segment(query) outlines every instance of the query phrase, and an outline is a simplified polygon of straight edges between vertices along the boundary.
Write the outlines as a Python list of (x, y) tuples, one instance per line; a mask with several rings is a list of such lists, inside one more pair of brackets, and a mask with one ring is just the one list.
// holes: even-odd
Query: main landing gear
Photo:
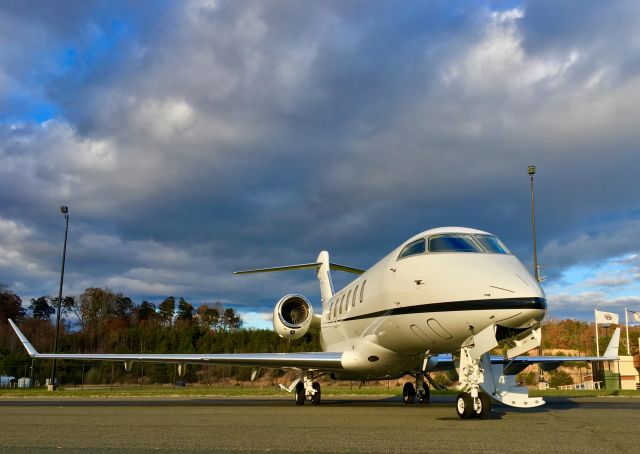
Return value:
[[(416, 387), (411, 382), (405, 382), (403, 389), (403, 402), (406, 404), (414, 404), (417, 395), (419, 404), (428, 404), (430, 399), (430, 390), (428, 386), (427, 382), (424, 381), (422, 374), (417, 374), (416, 377)], [(418, 390), (416, 393), (416, 388)]]
[(295, 384), (295, 401), (296, 405), (303, 405), (308, 398), (312, 405), (319, 405), (321, 400), (321, 388), (319, 383), (312, 381), (315, 379), (311, 376), (305, 376)]

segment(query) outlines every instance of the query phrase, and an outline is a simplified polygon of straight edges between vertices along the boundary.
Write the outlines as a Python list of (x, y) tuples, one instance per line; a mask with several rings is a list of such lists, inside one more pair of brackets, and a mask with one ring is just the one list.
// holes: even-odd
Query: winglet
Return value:
[(614, 332), (603, 356), (609, 358), (617, 358), (619, 354), (620, 329), (618, 326)]
[(28, 340), (15, 324), (10, 318), (8, 321), (16, 333), (28, 353), (32, 357), (37, 357), (39, 354)]

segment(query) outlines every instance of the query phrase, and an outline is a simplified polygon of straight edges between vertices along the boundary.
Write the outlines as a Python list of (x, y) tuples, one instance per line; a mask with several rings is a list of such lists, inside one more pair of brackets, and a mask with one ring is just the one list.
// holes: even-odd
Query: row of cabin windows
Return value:
[(348, 293), (343, 293), (341, 297), (337, 298), (332, 302), (328, 312), (327, 313), (327, 319), (329, 320), (344, 313), (346, 314), (350, 309), (356, 307), (356, 301), (358, 298), (361, 304), (363, 301), (366, 279), (362, 284), (362, 286), (358, 285), (353, 290), (349, 289)]

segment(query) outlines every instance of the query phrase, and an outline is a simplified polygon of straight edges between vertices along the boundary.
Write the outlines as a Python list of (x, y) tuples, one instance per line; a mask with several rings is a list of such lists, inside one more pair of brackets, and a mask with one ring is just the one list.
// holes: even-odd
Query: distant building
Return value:
[(20, 388), (28, 388), (32, 387), (32, 383), (31, 378), (27, 377), (22, 377), (17, 380), (17, 387)]
[(1, 375), (0, 378), (0, 388), (5, 388), (14, 387), (17, 385), (17, 381), (15, 377), (6, 375)]

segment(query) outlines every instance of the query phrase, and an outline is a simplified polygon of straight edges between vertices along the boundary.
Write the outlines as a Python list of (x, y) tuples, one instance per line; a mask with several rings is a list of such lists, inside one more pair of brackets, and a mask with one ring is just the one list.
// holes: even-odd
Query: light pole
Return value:
[[(536, 229), (535, 224), (535, 209), (534, 186), (534, 176), (536, 172), (536, 168), (533, 164), (528, 167), (528, 173), (530, 177), (531, 201), (531, 219), (532, 227), (533, 249), (533, 262), (534, 277), (536, 282), (540, 283), (539, 270), (537, 259)], [(538, 364), (538, 379), (540, 383), (545, 381), (543, 368)], [(539, 355), (542, 356), (542, 347), (541, 344), (538, 348)]]
[[(63, 251), (62, 260), (60, 281), (57, 305), (56, 328), (56, 332), (54, 346), (54, 354), (57, 354), (58, 341), (59, 337), (59, 330), (61, 311), (62, 294), (63, 286), (66, 252), (68, 228), (69, 216), (68, 211), (69, 211), (67, 206), (61, 206), (60, 210), (65, 219), (65, 231)], [(56, 375), (56, 360), (54, 357), (53, 362), (49, 390), (52, 391), (56, 389), (55, 381)]]
[(535, 215), (534, 180), (534, 176), (536, 172), (536, 168), (533, 164), (528, 167), (528, 173), (530, 177), (531, 199), (531, 219), (532, 227), (533, 249), (533, 260), (534, 276), (537, 282), (540, 282), (539, 268), (537, 260), (536, 230), (535, 221)]

